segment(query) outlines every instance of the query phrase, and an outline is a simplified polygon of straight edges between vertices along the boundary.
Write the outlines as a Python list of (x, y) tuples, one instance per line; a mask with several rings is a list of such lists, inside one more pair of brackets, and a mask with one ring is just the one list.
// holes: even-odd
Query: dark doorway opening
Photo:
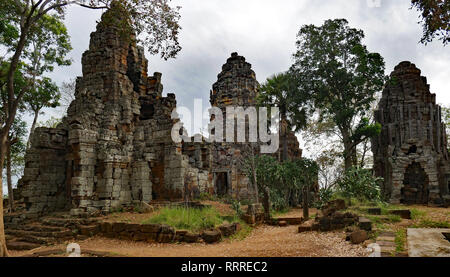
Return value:
[(412, 145), (409, 149), (408, 151), (408, 155), (411, 154), (413, 154), (417, 152), (417, 146), (416, 145)]
[(404, 177), (402, 192), (402, 197), (401, 202), (405, 204), (428, 204), (428, 188), (429, 182), (428, 177), (424, 170), (420, 164), (416, 162), (407, 167)]
[(444, 232), (443, 234), (446, 240), (450, 242), (450, 232)]
[(219, 195), (219, 197), (227, 195), (229, 191), (230, 185), (229, 187), (228, 174), (227, 172), (218, 172), (217, 174), (216, 172), (215, 185), (215, 190), (218, 197)]

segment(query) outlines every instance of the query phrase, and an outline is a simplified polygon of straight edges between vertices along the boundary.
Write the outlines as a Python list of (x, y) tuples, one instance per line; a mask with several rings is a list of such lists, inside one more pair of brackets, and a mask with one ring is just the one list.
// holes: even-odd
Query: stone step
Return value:
[(18, 237), (17, 236), (16, 241), (27, 242), (33, 243), (41, 245), (49, 245), (54, 244), (63, 240), (58, 240), (57, 238), (41, 237), (29, 235), (25, 235), (27, 236)]
[(20, 250), (18, 251), (25, 250), (29, 250), (37, 248), (41, 246), (40, 244), (33, 243), (29, 242), (19, 241), (7, 241), (6, 244), (8, 249), (11, 250)]
[(73, 232), (71, 230), (67, 229), (59, 231), (52, 231), (54, 232), (48, 231), (30, 231), (26, 230), (8, 229), (9, 230), (5, 230), (5, 234), (11, 235), (15, 237), (22, 237), (30, 235), (28, 236), (51, 238), (66, 238), (71, 237), (73, 236)]
[(378, 236), (377, 239), (377, 241), (384, 241), (393, 242), (395, 241), (395, 237), (393, 236)]
[(56, 218), (53, 217), (49, 218), (42, 218), (40, 221), (43, 225), (61, 227), (75, 226), (82, 225), (91, 225), (98, 222), (100, 220), (97, 218), (84, 219), (82, 218)]
[(378, 240), (378, 238), (376, 242), (379, 246), (384, 247), (396, 247), (396, 246), (395, 242), (391, 241)]
[(37, 224), (33, 224), (18, 226), (15, 228), (10, 228), (12, 229), (28, 231), (43, 232), (55, 232), (66, 231), (67, 229), (63, 227), (52, 226), (39, 224), (40, 223), (35, 223)]

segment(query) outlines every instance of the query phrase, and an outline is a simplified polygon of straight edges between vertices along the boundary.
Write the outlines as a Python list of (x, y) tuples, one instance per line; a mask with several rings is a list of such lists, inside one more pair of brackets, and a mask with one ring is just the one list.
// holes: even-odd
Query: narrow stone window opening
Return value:
[(413, 154), (417, 152), (417, 146), (416, 145), (412, 145), (409, 149), (408, 151), (408, 155), (411, 154)]

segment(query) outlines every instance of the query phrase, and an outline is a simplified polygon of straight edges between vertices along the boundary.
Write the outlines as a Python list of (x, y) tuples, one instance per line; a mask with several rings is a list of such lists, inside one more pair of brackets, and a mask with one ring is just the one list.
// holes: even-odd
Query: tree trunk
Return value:
[(11, 162), (11, 144), (9, 141), (7, 144), (7, 165), (6, 163), (7, 169), (7, 176), (8, 196), (8, 200), (9, 210), (10, 212), (14, 212), (15, 209), (14, 204), (14, 197), (12, 185)]
[[(6, 242), (4, 230), (3, 208), (3, 178), (1, 173), (0, 176), (0, 228), (0, 257), (5, 257), (9, 256), (6, 245)], [(6, 150), (6, 141), (7, 143), (6, 137), (8, 133), (1, 132), (0, 137), (0, 168), (3, 169), (4, 165)]]
[(353, 147), (353, 144), (350, 137), (350, 133), (346, 130), (342, 131), (342, 132), (344, 148), (344, 157), (345, 169), (346, 171), (357, 165), (356, 162), (356, 147)]
[(304, 220), (308, 220), (309, 218), (309, 198), (308, 200), (309, 194), (309, 186), (305, 186), (303, 190), (303, 216)]
[(259, 204), (259, 194), (257, 182), (256, 168), (255, 157), (254, 149), (252, 145), (250, 145), (251, 151), (251, 168), (252, 172), (253, 182), (255, 193), (256, 203)]
[(39, 111), (35, 111), (34, 114), (33, 122), (31, 127), (29, 136), (27, 141), (27, 145), (26, 149), (29, 149), (30, 147), (32, 135), (34, 134), (34, 132), (37, 121), (39, 113)]
[(269, 221), (271, 217), (270, 214), (270, 201), (269, 192), (267, 187), (264, 187), (263, 190), (263, 203), (264, 213), (264, 217), (266, 221)]
[(282, 118), (281, 125), (282, 123), (282, 148), (283, 146), (282, 153), (282, 161), (286, 161), (288, 159), (287, 138), (287, 118), (285, 112), (283, 112), (281, 116)]

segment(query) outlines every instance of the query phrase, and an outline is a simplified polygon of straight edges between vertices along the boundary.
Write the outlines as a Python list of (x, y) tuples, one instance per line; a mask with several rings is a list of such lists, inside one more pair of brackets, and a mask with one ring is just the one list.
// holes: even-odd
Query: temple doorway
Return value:
[(229, 193), (230, 189), (229, 179), (228, 172), (217, 172), (215, 178), (215, 191), (217, 196), (221, 197), (226, 195)]
[(408, 204), (428, 204), (428, 188), (429, 182), (428, 177), (424, 170), (420, 164), (415, 162), (406, 169), (404, 177), (403, 187), (401, 192), (402, 194), (401, 203)]

